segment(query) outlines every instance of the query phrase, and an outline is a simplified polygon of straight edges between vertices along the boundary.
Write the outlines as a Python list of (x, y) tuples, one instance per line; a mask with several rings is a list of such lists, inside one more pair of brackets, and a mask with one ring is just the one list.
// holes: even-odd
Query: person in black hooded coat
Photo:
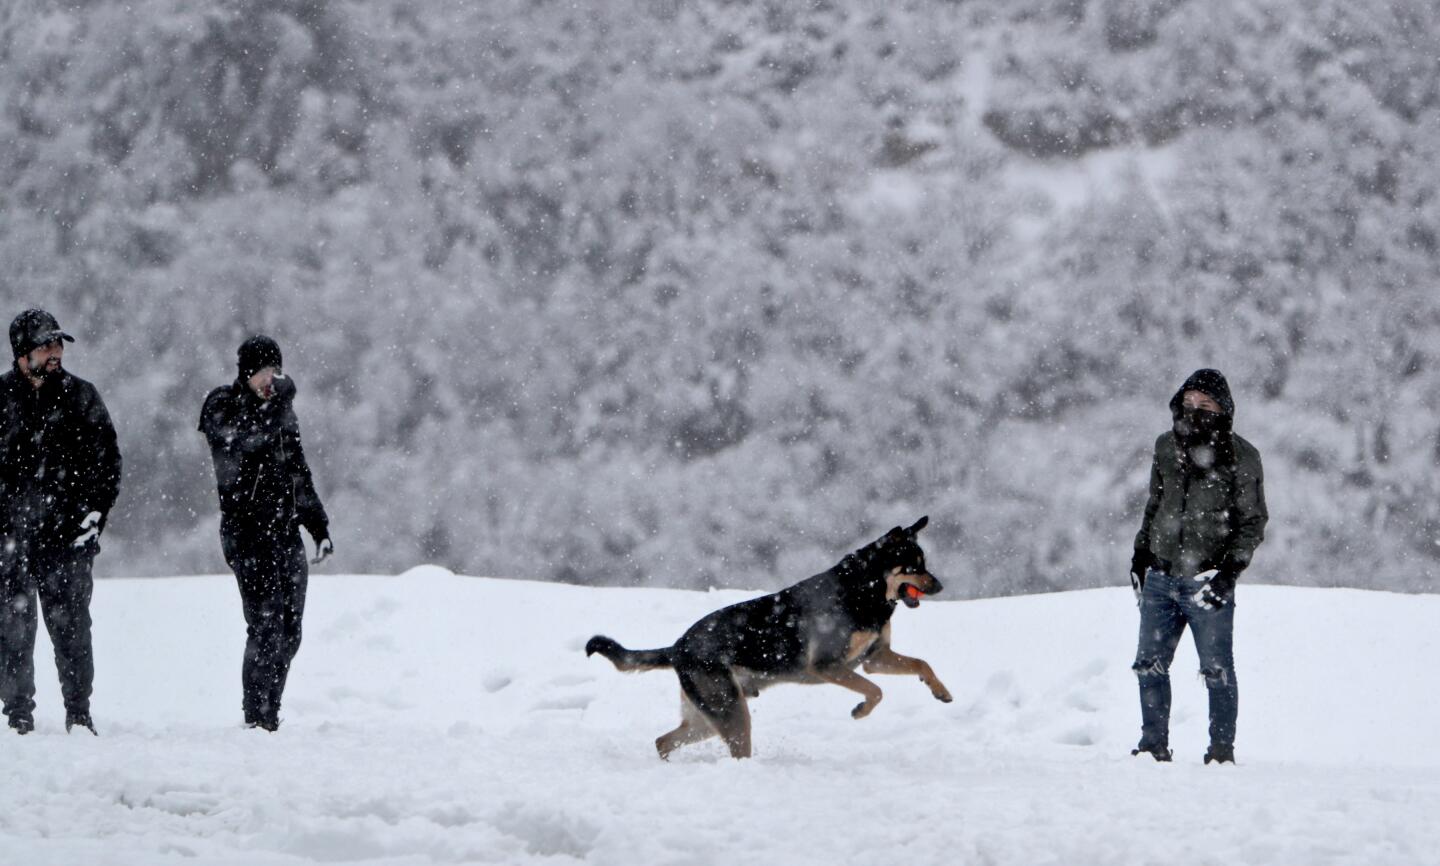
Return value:
[(232, 384), (214, 389), (204, 402), (198, 426), (211, 448), (220, 502), (222, 550), (237, 579), (247, 631), (247, 643), (242, 672), (243, 712), (246, 725), (272, 731), (278, 729), (281, 699), (290, 667), (299, 647), (308, 576), (306, 554), (299, 530), (303, 525), (316, 544), (316, 564), (333, 552), (326, 513), (316, 491), (301, 443), (293, 402), (296, 390), (293, 380), (283, 374), (281, 349), (272, 338), (261, 335), (246, 340), (238, 349), (238, 376)]
[(1203, 369), (1192, 374), (1171, 399), (1172, 428), (1156, 440), (1148, 501), (1132, 557), (1131, 580), (1141, 607), (1140, 632), (1134, 668), (1139, 679), (1143, 734), (1134, 754), (1148, 753), (1161, 762), (1172, 759), (1168, 741), (1171, 696), (1168, 668), (1187, 625), (1191, 629), (1209, 694), (1210, 746), (1203, 761), (1232, 762), (1239, 696), (1233, 657), (1235, 583), (1263, 539), (1267, 518), (1260, 453), (1247, 441), (1233, 432), (1234, 402), (1227, 380), (1217, 370)]

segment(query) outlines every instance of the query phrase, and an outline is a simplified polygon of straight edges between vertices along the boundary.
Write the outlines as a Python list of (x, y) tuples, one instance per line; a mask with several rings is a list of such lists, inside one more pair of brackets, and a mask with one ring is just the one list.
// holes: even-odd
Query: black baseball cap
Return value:
[(14, 357), (26, 355), (34, 349), (57, 340), (74, 342), (74, 337), (62, 330), (54, 316), (46, 311), (38, 309), (29, 309), (18, 315), (10, 324), (9, 335)]

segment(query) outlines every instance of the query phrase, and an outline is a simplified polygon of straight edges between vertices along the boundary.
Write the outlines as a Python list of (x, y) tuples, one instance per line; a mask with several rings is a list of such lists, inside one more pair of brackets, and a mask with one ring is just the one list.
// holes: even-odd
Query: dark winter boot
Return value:
[(77, 713), (67, 713), (65, 725), (67, 734), (71, 732), (72, 728), (79, 727), (86, 729), (93, 735), (99, 736), (89, 713), (83, 712)]
[(34, 730), (34, 724), (33, 717), (27, 714), (17, 714), (9, 716), (8, 724), (17, 734), (22, 735), (28, 734)]
[(1142, 742), (1131, 752), (1132, 756), (1137, 756), (1143, 753), (1148, 753), (1158, 762), (1170, 762), (1174, 759), (1172, 753), (1166, 744), (1152, 743), (1149, 744)]
[(1219, 764), (1227, 763), (1234, 764), (1235, 762), (1233, 746), (1229, 745), (1213, 744), (1208, 748), (1204, 758), (1204, 764), (1208, 765), (1213, 762)]

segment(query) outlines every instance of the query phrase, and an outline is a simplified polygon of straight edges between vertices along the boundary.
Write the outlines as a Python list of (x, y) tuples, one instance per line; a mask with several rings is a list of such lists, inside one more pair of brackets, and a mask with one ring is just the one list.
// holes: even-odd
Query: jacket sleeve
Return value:
[(283, 446), (295, 501), (297, 520), (309, 533), (316, 543), (328, 536), (328, 516), (315, 489), (311, 472), (301, 442), (298, 419), (288, 403), (284, 406)]
[[(12, 444), (16, 433), (15, 429), (14, 407), (5, 388), (6, 381), (0, 377), (0, 536), (8, 536), (11, 505), (10, 481), (14, 465), (11, 455)], [(0, 560), (4, 559), (5, 538), (0, 537)]]
[(115, 429), (103, 401), (95, 390), (91, 388), (81, 409), (86, 429), (84, 438), (85, 462), (90, 468), (87, 489), (83, 504), (86, 511), (97, 511), (105, 518), (113, 507), (118, 496), (121, 477), (122, 461)]
[(1227, 557), (1243, 567), (1248, 565), (1256, 549), (1263, 540), (1268, 514), (1264, 493), (1262, 463), (1258, 452), (1249, 447), (1244, 458), (1238, 462), (1232, 517), (1232, 529)]
[(1156, 450), (1152, 460), (1152, 468), (1147, 502), (1144, 511), (1141, 527), (1135, 539), (1134, 547), (1139, 550), (1149, 550), (1152, 524), (1159, 507), (1164, 488), (1162, 476), (1159, 467), (1159, 443), (1157, 442)]
[(257, 406), (255, 411), (249, 411), (223, 389), (219, 389), (208, 397), (203, 407), (198, 428), (205, 436), (212, 449), (235, 455), (252, 454), (273, 448), (280, 440), (284, 412), (274, 407)]

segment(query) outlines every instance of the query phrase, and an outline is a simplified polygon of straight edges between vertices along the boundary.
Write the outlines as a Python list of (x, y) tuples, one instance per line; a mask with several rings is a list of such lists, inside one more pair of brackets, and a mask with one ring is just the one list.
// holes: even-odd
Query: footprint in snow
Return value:
[(550, 700), (542, 701), (532, 706), (532, 711), (560, 710), (585, 710), (594, 699), (593, 695), (585, 694), (558, 697)]
[(1058, 744), (1076, 746), (1092, 746), (1096, 744), (1097, 740), (1095, 731), (1091, 727), (1084, 726), (1064, 731), (1054, 739)]
[(549, 680), (548, 685), (555, 687), (568, 687), (591, 683), (595, 681), (595, 677), (587, 675), (577, 675), (572, 674), (558, 676)]

